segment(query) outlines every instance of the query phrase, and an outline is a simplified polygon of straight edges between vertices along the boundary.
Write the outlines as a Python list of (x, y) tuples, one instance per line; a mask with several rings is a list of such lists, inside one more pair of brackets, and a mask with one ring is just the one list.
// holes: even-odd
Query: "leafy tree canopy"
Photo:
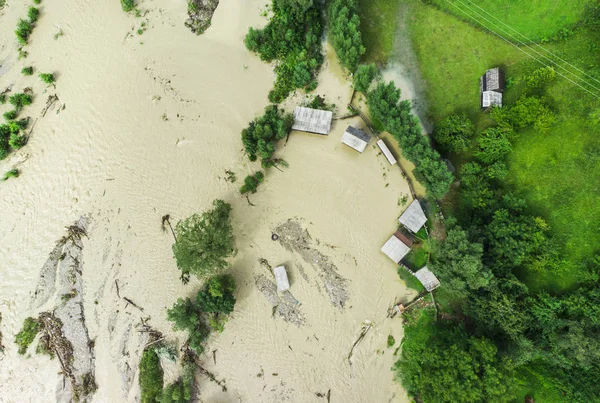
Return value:
[(360, 58), (364, 53), (366, 49), (363, 45), (360, 29), (360, 18), (357, 13), (357, 0), (331, 0), (328, 7), (329, 33), (331, 42), (340, 60), (341, 64), (352, 72), (356, 70)]
[(465, 151), (470, 145), (474, 130), (472, 123), (465, 114), (450, 115), (436, 125), (433, 134), (433, 136), (438, 144), (439, 144), (448, 151), (455, 153)]

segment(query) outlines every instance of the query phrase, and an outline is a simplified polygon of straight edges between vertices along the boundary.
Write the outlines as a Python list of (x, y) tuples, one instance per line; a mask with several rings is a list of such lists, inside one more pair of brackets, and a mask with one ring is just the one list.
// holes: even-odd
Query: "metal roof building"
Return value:
[(480, 79), (481, 107), (486, 108), (493, 106), (502, 106), (502, 93), (505, 87), (505, 73), (499, 68), (494, 68), (486, 71), (486, 72)]
[(430, 292), (440, 286), (440, 282), (434, 274), (425, 266), (413, 274), (421, 283), (428, 292)]
[(418, 200), (416, 198), (404, 212), (400, 217), (399, 220), (400, 223), (409, 230), (414, 233), (418, 232), (423, 226), (427, 220), (427, 218)]
[(493, 106), (502, 106), (502, 100), (503, 94), (498, 92), (492, 91), (484, 91), (481, 95), (481, 107), (483, 108), (487, 108)]
[(296, 107), (294, 113), (294, 123), (291, 129), (325, 135), (328, 135), (330, 130), (333, 116), (333, 112), (324, 110), (320, 110), (303, 107)]
[(392, 260), (396, 263), (398, 263), (410, 252), (410, 248), (394, 235), (392, 235), (380, 250), (385, 254)]
[(364, 151), (367, 145), (371, 138), (368, 134), (361, 130), (353, 127), (349, 125), (342, 137), (341, 142), (346, 145), (352, 148), (361, 153)]
[(382, 139), (381, 139), (377, 141), (377, 144), (379, 148), (386, 158), (390, 164), (391, 165), (393, 165), (397, 163), (397, 161), (385, 143)]
[(285, 266), (278, 266), (273, 269), (273, 270), (275, 277), (277, 286), (277, 290), (278, 292), (282, 292), (287, 290), (291, 287), (290, 286), (286, 271)]

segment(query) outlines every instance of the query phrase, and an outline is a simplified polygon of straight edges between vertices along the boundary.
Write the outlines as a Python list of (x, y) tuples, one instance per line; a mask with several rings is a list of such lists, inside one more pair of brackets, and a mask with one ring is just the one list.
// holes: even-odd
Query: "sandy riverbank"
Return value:
[[(65, 109), (38, 120), (28, 145), (0, 164), (2, 173), (21, 161), (22, 177), (0, 184), (0, 238), (4, 244), (0, 254), (0, 308), (6, 353), (0, 360), (0, 402), (54, 401), (57, 384), (62, 382), (57, 362), (32, 354), (30, 358), (18, 356), (12, 342), (25, 317), (38, 313), (29, 307), (41, 269), (66, 227), (85, 215), (89, 217), (88, 238), (83, 240), (83, 304), (90, 339), (95, 341), (95, 374), (99, 389), (93, 397), (97, 402), (135, 401), (138, 394), (136, 370), (144, 338), (134, 327), (143, 317), (173, 340), (184, 341), (184, 335), (172, 332), (164, 311), (180, 296), (193, 294), (199, 283), (181, 284), (171, 251), (172, 237), (160, 231), (160, 216), (169, 213), (176, 220), (208, 208), (213, 199), (222, 198), (232, 204), (239, 251), (231, 270), (238, 283), (238, 305), (223, 334), (210, 338), (209, 351), (217, 350), (215, 364), (207, 354), (205, 367), (227, 382), (226, 393), (204, 378), (198, 377), (203, 402), (291, 402), (326, 401), (315, 394), (331, 392), (331, 402), (405, 401), (405, 394), (392, 380), (393, 349), (386, 349), (387, 335), (402, 336), (401, 321), (386, 319), (387, 309), (395, 299), (408, 298), (407, 291), (395, 273), (395, 265), (378, 250), (396, 226), (396, 219), (402, 210), (396, 201), (409, 191), (397, 168), (391, 169), (371, 143), (362, 156), (338, 142), (346, 125), (357, 121), (337, 121), (329, 137), (294, 132), (277, 154), (291, 165), (284, 173), (271, 169), (258, 194), (251, 197), (254, 208), (237, 194), (241, 178), (259, 168), (246, 161), (238, 133), (265, 107), (273, 79), (272, 69), (245, 50), (242, 39), (248, 27), (265, 23), (258, 11), (265, 5), (255, 0), (221, 2), (210, 29), (198, 38), (185, 29), (186, 5), (160, 0), (142, 2), (140, 9), (149, 11), (142, 20), (122, 13), (119, 5), (86, 0), (75, 3), (48, 0), (42, 3), (40, 20), (32, 36), (28, 59), (19, 62), (12, 28), (0, 31), (1, 88), (13, 84), (15, 89), (32, 85), (37, 101), (24, 114), (38, 117), (49, 93), (56, 93)], [(320, 266), (272, 241), (270, 232), (290, 219), (309, 232), (311, 246), (329, 260), (345, 283), (349, 298), (343, 309), (332, 304)], [(261, 258), (288, 266), (302, 321), (300, 325), (272, 315), (272, 304), (256, 284), (269, 274), (257, 261)], [(317, 92), (338, 105), (342, 115), (351, 92), (334, 61), (327, 61)], [(57, 89), (45, 89), (36, 77), (21, 77), (20, 68), (30, 64), (40, 71), (57, 72)], [(1, 26), (14, 27), (27, 7), (11, 3), (0, 15)], [(373, 326), (349, 362), (346, 356), (366, 320)], [(126, 305), (117, 295), (115, 279), (122, 295), (136, 302), (144, 311)], [(239, 180), (234, 185), (225, 181), (225, 170), (235, 171)], [(148, 29), (140, 36), (135, 31), (146, 21)], [(55, 40), (53, 36), (61, 28), (65, 35)], [(177, 376), (169, 366), (167, 376)]]

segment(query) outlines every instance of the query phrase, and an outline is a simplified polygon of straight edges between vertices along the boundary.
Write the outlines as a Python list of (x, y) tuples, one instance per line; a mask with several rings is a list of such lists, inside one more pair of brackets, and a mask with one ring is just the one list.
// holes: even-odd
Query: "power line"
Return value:
[[(556, 62), (543, 55), (533, 48), (527, 44), (526, 44), (521, 41), (517, 40), (517, 42), (522, 44), (533, 51), (533, 52), (549, 61), (550, 63), (554, 63), (556, 67), (563, 69), (567, 73), (572, 75), (578, 80), (582, 80), (586, 84), (590, 86), (596, 90), (596, 91), (600, 91), (600, 88), (592, 84), (585, 81), (584, 79), (560, 65)], [(484, 16), (475, 11), (459, 0), (456, 0), (469, 10), (474, 12), (485, 20), (490, 23), (495, 27), (500, 29), (501, 31), (509, 36), (515, 41), (514, 35), (510, 34), (505, 30), (499, 27)], [(484, 25), (484, 24), (479, 23), (483, 26), (490, 31), (496, 33)]]
[(574, 69), (584, 74), (584, 75), (597, 82), (600, 83), (600, 80), (597, 79), (584, 71), (580, 69), (576, 66), (563, 59), (559, 56), (527, 37), (523, 34), (518, 31), (502, 21), (498, 18), (478, 5), (474, 3), (470, 0), (466, 0), (487, 14), (522, 37), (526, 40), (534, 44), (534, 45), (565, 63)]
[[(516, 48), (535, 60), (543, 66), (547, 67), (547, 65), (538, 59), (534, 56), (504, 37), (500, 34), (488, 28), (476, 18), (469, 14), (465, 11), (449, 0), (445, 0), (460, 11), (467, 16), (474, 20), (478, 24), (482, 26), (503, 40)], [(557, 71), (556, 73), (567, 80), (590, 94), (595, 97), (600, 99), (600, 97), (588, 89)]]

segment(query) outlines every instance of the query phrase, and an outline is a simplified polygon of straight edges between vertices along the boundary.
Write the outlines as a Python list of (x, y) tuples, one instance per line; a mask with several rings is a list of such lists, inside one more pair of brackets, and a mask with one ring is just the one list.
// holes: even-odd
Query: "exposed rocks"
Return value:
[(219, 0), (189, 0), (188, 5), (188, 13), (189, 17), (184, 24), (193, 32), (199, 35), (205, 32), (210, 27), (212, 18), (215, 11), (219, 4)]

